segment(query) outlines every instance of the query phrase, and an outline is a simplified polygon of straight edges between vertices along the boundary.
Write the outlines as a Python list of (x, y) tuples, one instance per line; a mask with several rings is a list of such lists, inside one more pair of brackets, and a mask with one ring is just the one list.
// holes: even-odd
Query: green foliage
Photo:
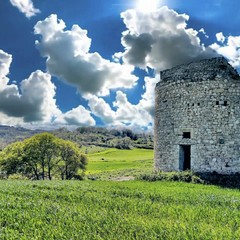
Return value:
[[(63, 139), (72, 141), (76, 143), (80, 146), (89, 146), (93, 145), (105, 148), (111, 148), (119, 146), (119, 142), (123, 138), (129, 138), (132, 143), (128, 145), (137, 148), (142, 148), (153, 149), (153, 135), (146, 133), (135, 133), (129, 129), (109, 129), (97, 127), (82, 127), (70, 132), (67, 128), (62, 128), (49, 132), (52, 134)], [(0, 150), (7, 146), (9, 144), (17, 141), (21, 141), (34, 135), (45, 131), (39, 130), (31, 130), (23, 128), (4, 126), (0, 126)]]
[(91, 146), (93, 145), (105, 148), (107, 147), (109, 148), (130, 149), (133, 147), (142, 148), (153, 149), (153, 135), (145, 133), (135, 133), (129, 129), (124, 129), (120, 130), (116, 129), (110, 129), (95, 127), (81, 127), (73, 131), (69, 131), (66, 129), (59, 129), (52, 132), (54, 134), (59, 137), (73, 141), (77, 143), (81, 146)]
[(73, 142), (60, 139), (58, 139), (57, 143), (57, 147), (59, 151), (60, 157), (59, 161), (57, 163), (58, 169), (60, 173), (62, 180), (66, 179), (69, 180), (73, 178), (75, 176), (77, 176), (78, 170), (79, 168), (83, 170), (86, 170), (87, 159), (85, 155), (81, 154), (81, 153), (78, 147)]
[(23, 181), (0, 181), (0, 203), (1, 207), (0, 216), (0, 239), (46, 239), (50, 240), (57, 239), (89, 239), (93, 240), (102, 239), (114, 240), (131, 239), (167, 240), (174, 239), (192, 239), (196, 240), (205, 239), (217, 240), (222, 239), (240, 239), (240, 190), (223, 189), (216, 187), (196, 184), (176, 182), (153, 182), (131, 181), (126, 182), (98, 181)]
[(180, 172), (162, 172), (147, 174), (143, 174), (138, 176), (139, 181), (140, 180), (151, 181), (173, 181), (193, 183), (202, 183), (203, 185), (204, 181), (201, 178), (192, 172), (190, 171), (184, 171)]
[(6, 172), (7, 175), (16, 174), (21, 174), (29, 178), (38, 180), (47, 178), (51, 181), (52, 177), (64, 179), (70, 179), (77, 175), (79, 170), (85, 171), (87, 162), (87, 158), (81, 153), (79, 148), (74, 143), (58, 138), (51, 134), (47, 133), (41, 133), (23, 141), (14, 143), (6, 147), (0, 154), (0, 160), (1, 170)]
[(0, 152), (0, 157), (1, 171), (6, 173), (8, 175), (16, 173), (22, 172), (24, 168), (24, 144), (21, 142), (17, 142), (7, 146), (4, 150)]
[(8, 176), (8, 180), (27, 180), (28, 178), (27, 177), (23, 175), (18, 173), (13, 173), (15, 174), (12, 174)]

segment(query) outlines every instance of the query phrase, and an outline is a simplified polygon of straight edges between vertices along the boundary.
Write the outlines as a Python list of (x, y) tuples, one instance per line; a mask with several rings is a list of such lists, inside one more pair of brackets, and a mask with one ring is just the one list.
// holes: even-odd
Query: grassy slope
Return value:
[(0, 239), (92, 239), (106, 239), (110, 240), (139, 239), (240, 239), (240, 192), (237, 190), (221, 189), (217, 187), (183, 183), (163, 182), (151, 182), (132, 181), (124, 182), (102, 181), (47, 181), (43, 182), (19, 181), (0, 181), (0, 204), (1, 208), (0, 215)]
[(151, 172), (153, 167), (153, 150), (145, 149), (122, 150), (114, 149), (110, 149), (100, 152), (93, 153), (88, 155), (89, 163), (87, 167), (87, 171), (86, 174), (88, 175), (101, 177), (103, 179), (126, 176), (136, 175), (142, 172)]

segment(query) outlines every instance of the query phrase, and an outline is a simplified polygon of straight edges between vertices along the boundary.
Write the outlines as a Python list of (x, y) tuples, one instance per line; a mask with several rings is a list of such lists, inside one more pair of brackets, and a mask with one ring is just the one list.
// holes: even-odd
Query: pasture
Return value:
[(94, 177), (102, 179), (120, 179), (126, 177), (134, 177), (142, 173), (148, 173), (152, 172), (153, 168), (153, 150), (145, 149), (121, 150), (112, 148), (114, 149), (106, 149), (95, 151), (92, 149), (92, 153), (89, 153), (87, 156), (89, 160), (86, 173), (90, 177)]

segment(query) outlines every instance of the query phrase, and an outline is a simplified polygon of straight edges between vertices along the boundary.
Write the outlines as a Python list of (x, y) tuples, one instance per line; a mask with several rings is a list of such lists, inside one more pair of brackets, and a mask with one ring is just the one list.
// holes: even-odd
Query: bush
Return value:
[(25, 180), (29, 179), (21, 174), (17, 173), (13, 174), (12, 174), (8, 176), (8, 179), (11, 180)]
[(185, 171), (181, 172), (162, 172), (151, 174), (144, 174), (139, 176), (138, 179), (139, 180), (152, 181), (173, 181), (193, 183), (199, 183), (203, 184), (204, 182), (201, 178), (192, 172), (190, 171)]

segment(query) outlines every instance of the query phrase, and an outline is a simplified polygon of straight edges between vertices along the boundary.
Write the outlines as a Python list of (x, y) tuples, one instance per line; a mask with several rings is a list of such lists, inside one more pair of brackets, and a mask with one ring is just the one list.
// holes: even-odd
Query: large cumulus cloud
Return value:
[(187, 28), (187, 23), (189, 16), (185, 14), (179, 14), (173, 10), (171, 10), (167, 7), (162, 7), (152, 12), (146, 12), (138, 11), (133, 9), (125, 11), (121, 15), (126, 26), (127, 30), (122, 33), (122, 38), (121, 42), (125, 49), (123, 56), (123, 60), (127, 63), (143, 68), (149, 67), (158, 71), (195, 60), (203, 58), (208, 58), (216, 56), (215, 52), (210, 48), (204, 46), (200, 41), (197, 31), (191, 28)]
[(156, 83), (159, 79), (159, 75), (155, 78), (145, 77), (144, 81), (145, 81), (144, 89), (145, 89), (144, 93), (142, 94), (141, 98), (137, 104), (133, 104), (129, 102), (127, 95), (123, 91), (117, 90), (115, 100), (113, 104), (116, 110), (113, 110), (109, 104), (102, 98), (90, 94), (87, 96), (89, 106), (92, 113), (96, 116), (100, 118), (106, 125), (118, 127), (119, 126), (127, 126), (137, 130), (141, 129), (147, 130), (145, 129), (151, 130), (153, 125), (154, 103), (154, 88)]
[(76, 86), (83, 95), (88, 93), (100, 95), (108, 95), (110, 89), (123, 88), (130, 88), (134, 86), (138, 78), (130, 73), (134, 70), (134, 67), (127, 64), (122, 65), (118, 63), (112, 62), (103, 58), (97, 53), (90, 53), (91, 40), (87, 35), (87, 31), (82, 29), (77, 25), (72, 26), (71, 30), (65, 30), (65, 24), (62, 20), (58, 20), (56, 15), (51, 15), (43, 21), (39, 21), (35, 26), (35, 34), (41, 35), (41, 40), (36, 42), (36, 45), (43, 57), (47, 58), (46, 62), (49, 73), (63, 80), (67, 83)]
[(51, 75), (38, 70), (34, 72), (26, 79), (20, 82), (20, 88), (15, 84), (9, 84), (9, 78), (6, 76), (9, 72), (10, 65), (12, 61), (12, 56), (0, 49), (0, 112), (5, 115), (10, 117), (17, 118), (21, 118), (23, 122), (41, 121), (45, 122), (50, 121), (53, 116), (60, 112), (56, 106), (55, 93), (55, 87), (51, 80)]
[(56, 104), (55, 94), (56, 96), (56, 88), (51, 79), (51, 75), (38, 70), (30, 74), (28, 78), (20, 82), (19, 86), (15, 84), (9, 84), (10, 80), (8, 77), (10, 67), (12, 60), (12, 55), (7, 53), (0, 49), (0, 124), (17, 125), (23, 125), (27, 127), (46, 127), (46, 125), (54, 127), (69, 125), (79, 126), (88, 125), (94, 126), (95, 122), (90, 112), (81, 105), (63, 114)]
[(7, 117), (11, 117), (10, 122), (14, 119), (18, 118), (19, 121), (25, 122), (40, 121), (44, 122), (51, 121), (52, 117), (59, 113), (59, 111), (56, 105), (55, 94), (55, 87), (51, 80), (51, 75), (38, 70), (34, 72), (26, 79), (21, 82), (19, 87), (15, 84), (10, 84), (7, 75), (9, 74), (9, 70), (12, 60), (12, 55), (0, 50), (0, 113), (4, 116), (1, 120), (5, 119), (7, 122)]

